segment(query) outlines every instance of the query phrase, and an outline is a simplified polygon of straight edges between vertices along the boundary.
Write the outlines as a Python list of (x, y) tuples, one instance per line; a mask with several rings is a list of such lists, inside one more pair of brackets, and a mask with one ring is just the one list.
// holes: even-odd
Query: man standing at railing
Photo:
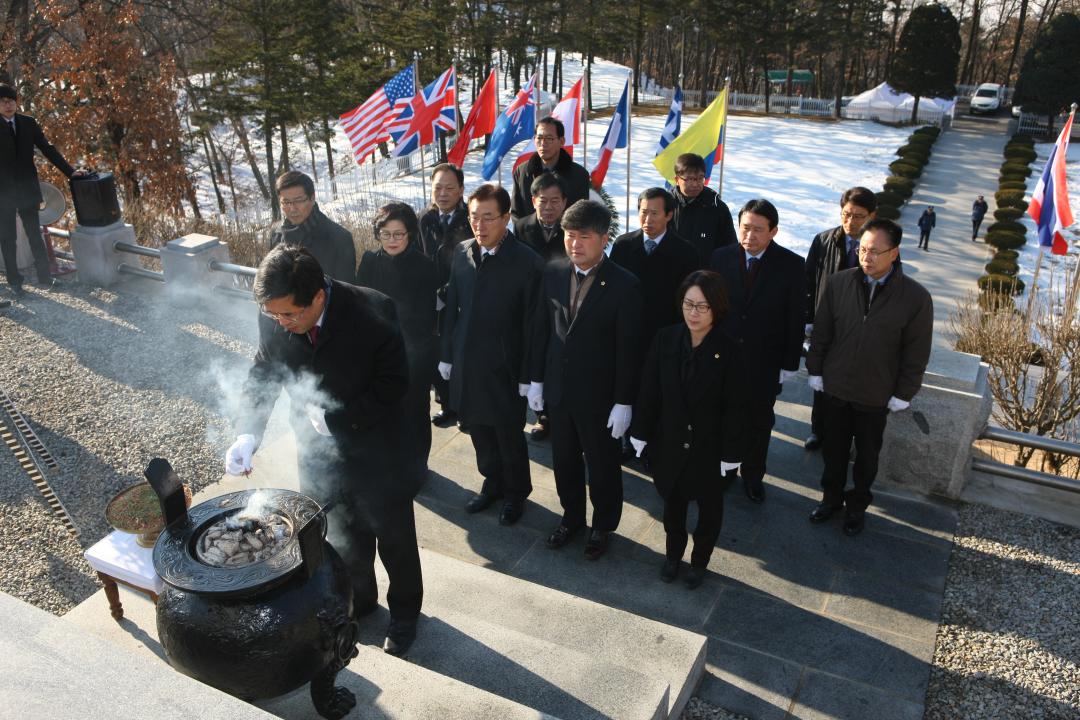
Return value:
[(42, 199), (34, 158), (34, 150), (36, 146), (54, 166), (69, 178), (83, 175), (85, 171), (73, 169), (54, 146), (45, 137), (40, 126), (33, 117), (17, 113), (17, 94), (14, 88), (0, 83), (0, 120), (3, 126), (0, 130), (0, 245), (7, 281), (16, 297), (24, 297), (23, 280), (17, 266), (16, 238), (16, 212), (21, 219), (34, 260), (38, 287), (48, 290), (55, 285), (50, 273), (47, 251), (41, 233), (38, 212)]
[(321, 212), (315, 199), (314, 183), (310, 177), (300, 171), (287, 171), (277, 178), (275, 187), (284, 216), (282, 223), (272, 231), (270, 238), (270, 248), (282, 243), (298, 245), (307, 248), (331, 278), (354, 284), (356, 271), (356, 253), (352, 235), (347, 229), (331, 220)]

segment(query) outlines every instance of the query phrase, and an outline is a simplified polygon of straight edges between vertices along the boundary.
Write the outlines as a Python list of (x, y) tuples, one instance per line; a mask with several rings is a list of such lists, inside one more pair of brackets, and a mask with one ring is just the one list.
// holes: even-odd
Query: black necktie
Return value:
[(452, 214), (443, 214), (440, 219), (444, 230), (449, 229), (453, 216)]
[(13, 137), (16, 136), (15, 122), (13, 118), (12, 120), (6, 122), (8, 126)]
[(858, 243), (850, 243), (847, 255), (847, 268), (855, 267), (858, 263)]
[(756, 257), (749, 257), (747, 263), (747, 267), (748, 273), (753, 274), (757, 265), (760, 261), (760, 259)]

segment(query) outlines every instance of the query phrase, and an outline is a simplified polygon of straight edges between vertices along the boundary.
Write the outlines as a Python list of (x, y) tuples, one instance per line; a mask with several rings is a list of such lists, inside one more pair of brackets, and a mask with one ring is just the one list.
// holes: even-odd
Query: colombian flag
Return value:
[(668, 182), (673, 184), (675, 180), (675, 162), (678, 156), (685, 153), (694, 153), (703, 157), (705, 162), (705, 183), (709, 182), (714, 165), (720, 162), (723, 156), (724, 136), (726, 124), (726, 88), (714, 100), (698, 118), (698, 119), (669, 144), (664, 150), (653, 159), (653, 164)]

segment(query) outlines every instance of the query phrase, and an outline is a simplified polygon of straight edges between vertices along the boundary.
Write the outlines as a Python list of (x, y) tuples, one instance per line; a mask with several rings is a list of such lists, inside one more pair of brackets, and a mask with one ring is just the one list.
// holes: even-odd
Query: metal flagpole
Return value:
[(631, 147), (632, 141), (631, 130), (632, 98), (630, 92), (630, 72), (628, 74), (626, 93), (627, 101), (626, 132), (627, 136), (626, 153), (626, 203), (625, 232), (629, 233), (630, 211), (630, 200), (631, 194), (630, 185), (631, 163)]
[(727, 153), (727, 137), (728, 121), (727, 112), (730, 93), (730, 76), (725, 76), (724, 91), (723, 125), (724, 147), (720, 160), (720, 172), (716, 191), (719, 198), (722, 199), (723, 174), (724, 170), (724, 163)]
[(591, 62), (585, 74), (584, 91), (584, 96), (581, 101), (582, 132), (583, 134), (582, 142), (583, 146), (582, 151), (581, 166), (588, 170), (587, 160), (588, 112), (589, 100), (591, 96)]
[[(421, 167), (420, 171), (422, 183), (422, 197), (425, 202), (427, 198), (425, 168), (424, 146), (418, 143), (421, 160)], [(419, 77), (419, 53), (414, 51), (414, 97), (421, 92)]]
[[(499, 94), (499, 79), (502, 75), (503, 70), (500, 63), (496, 77), (496, 84), (495, 88), (496, 92), (496, 101), (497, 111), (499, 104), (498, 100)], [(501, 160), (498, 166), (498, 170), (497, 183), (500, 188), (502, 185), (502, 178), (503, 168)]]

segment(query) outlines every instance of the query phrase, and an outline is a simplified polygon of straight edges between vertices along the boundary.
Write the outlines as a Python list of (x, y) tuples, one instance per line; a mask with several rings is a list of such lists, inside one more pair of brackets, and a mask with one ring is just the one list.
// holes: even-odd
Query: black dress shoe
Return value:
[(689, 589), (695, 589), (702, 584), (706, 572), (705, 568), (691, 565), (683, 581), (685, 586)]
[(855, 536), (863, 531), (865, 523), (865, 511), (848, 511), (845, 515), (843, 525), (843, 531), (846, 536)]
[(550, 430), (547, 424), (541, 423), (530, 430), (530, 435), (532, 439), (539, 441), (546, 440), (550, 434)]
[(820, 448), (821, 445), (821, 441), (817, 435), (813, 433), (811, 433), (804, 442), (804, 449), (808, 451), (814, 451)]
[(507, 501), (503, 506), (499, 516), (499, 524), (505, 526), (511, 526), (517, 523), (523, 513), (523, 503), (510, 501)]
[(561, 524), (550, 534), (545, 543), (548, 548), (557, 549), (566, 545), (581, 529), (581, 525), (570, 527)]
[(11, 290), (17, 299), (21, 299), (26, 296), (26, 292), (21, 285), (15, 285), (11, 286)]
[(48, 278), (48, 279), (35, 283), (35, 287), (45, 292), (49, 292), (56, 288), (57, 284), (56, 280), (52, 278)]
[(597, 560), (607, 552), (610, 541), (611, 532), (605, 531), (592, 530), (584, 550), (584, 555), (587, 560), (593, 561)]
[(765, 496), (764, 487), (762, 479), (752, 480), (744, 477), (744, 487), (747, 497), (752, 501), (759, 504), (764, 502)]
[(383, 648), (386, 653), (396, 656), (401, 656), (405, 654), (411, 646), (415, 639), (416, 635), (416, 621), (412, 621), (408, 622), (391, 620), (390, 624), (388, 628)]
[(432, 424), (438, 427), (445, 428), (450, 427), (456, 423), (457, 419), (457, 414), (453, 411), (444, 408), (437, 412), (431, 419)]
[(495, 494), (482, 492), (477, 494), (465, 504), (465, 512), (472, 514), (482, 511), (490, 506), (499, 496)]
[(680, 561), (676, 560), (666, 559), (661, 569), (660, 578), (664, 583), (670, 583), (674, 581), (679, 573)]
[(811, 523), (818, 524), (825, 522), (837, 511), (843, 507), (842, 503), (840, 504), (831, 504), (824, 502), (820, 502), (810, 514), (809, 519)]

